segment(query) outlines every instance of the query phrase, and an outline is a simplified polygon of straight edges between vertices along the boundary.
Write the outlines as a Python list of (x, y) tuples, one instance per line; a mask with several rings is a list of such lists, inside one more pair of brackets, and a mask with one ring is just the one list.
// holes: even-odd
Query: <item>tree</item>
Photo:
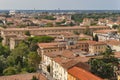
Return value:
[(82, 38), (78, 40), (83, 41), (87, 40), (89, 39), (83, 38)]
[[(34, 72), (37, 70), (37, 69), (39, 65), (41, 57), (40, 59), (40, 56), (36, 53), (38, 52), (31, 52), (28, 46), (29, 45), (27, 45), (23, 42), (22, 42), (13, 50), (12, 51), (10, 55), (10, 56), (7, 57), (7, 63), (8, 67), (15, 67), (17, 71), (17, 73), (26, 72), (31, 72), (29, 73)], [(6, 73), (8, 74), (6, 75), (9, 75), (8, 72), (9, 69), (3, 73), (7, 74)]]
[(118, 33), (120, 33), (120, 28), (118, 28)]
[(30, 52), (28, 55), (28, 59), (31, 65), (34, 66), (36, 67), (34, 68), (38, 68), (39, 65), (41, 60), (40, 56), (36, 53), (38, 52)]
[(77, 31), (72, 32), (77, 35), (81, 34)]
[(36, 76), (33, 76), (31, 80), (38, 80)]
[(31, 35), (29, 31), (27, 31), (26, 30), (25, 35), (30, 36)]
[(28, 25), (23, 24), (20, 24), (16, 27), (20, 28), (24, 28)]
[(4, 55), (2, 56), (7, 57), (10, 53), (10, 49), (6, 46), (2, 46), (1, 42), (0, 44), (0, 55)]
[(90, 31), (89, 26), (86, 26), (85, 33), (87, 35), (91, 35)]
[(38, 41), (40, 43), (44, 42), (42, 43), (48, 43), (53, 41), (55, 39), (53, 37), (47, 36), (36, 36), (34, 37), (29, 37), (27, 41), (24, 42), (29, 46), (29, 47), (31, 51), (36, 51), (38, 47), (37, 45)]
[(49, 36), (37, 36), (33, 37), (29, 37), (28, 40), (28, 41), (34, 43), (41, 42), (39, 43), (43, 42), (47, 42), (46, 43), (50, 42), (54, 40), (54, 38)]
[(103, 57), (101, 58), (93, 58), (89, 61), (91, 68), (91, 72), (103, 78), (107, 78), (112, 79), (110, 78), (114, 77), (114, 71), (115, 71), (114, 67), (117, 66), (118, 66), (119, 62), (118, 64), (118, 59), (116, 58), (112, 55), (112, 51), (110, 49), (106, 49), (106, 51), (107, 52), (103, 53)]
[(54, 26), (53, 23), (48, 23), (47, 22), (46, 27), (53, 27)]
[(113, 25), (112, 28), (116, 29), (120, 28), (120, 25)]
[(102, 59), (92, 59), (91, 62), (90, 66), (91, 64), (91, 72), (103, 78), (109, 78), (113, 77), (114, 73), (114, 69), (113, 64), (109, 63), (105, 63)]
[(57, 19), (52, 16), (45, 16), (44, 19), (52, 20), (56, 20)]
[(103, 53), (102, 54), (104, 58), (109, 58), (114, 55), (111, 48), (108, 46), (107, 45), (106, 51)]
[(24, 60), (26, 57), (27, 59), (27, 54), (29, 54), (29, 49), (27, 45), (25, 43), (21, 42), (14, 50), (13, 49), (10, 55), (14, 57), (15, 63), (16, 66), (19, 62), (21, 65), (22, 66), (23, 66)]
[(6, 62), (6, 58), (5, 60), (4, 56), (0, 56), (0, 75), (3, 75), (3, 70), (7, 67)]
[(3, 72), (4, 75), (13, 75), (17, 73), (17, 71), (15, 67), (10, 67), (6, 68)]
[(72, 22), (71, 21), (69, 25), (71, 26), (73, 26), (76, 25)]
[(9, 55), (6, 59), (7, 61), (7, 65), (10, 66), (14, 66), (16, 61), (15, 62), (15, 58), (14, 57), (10, 55), (10, 57)]

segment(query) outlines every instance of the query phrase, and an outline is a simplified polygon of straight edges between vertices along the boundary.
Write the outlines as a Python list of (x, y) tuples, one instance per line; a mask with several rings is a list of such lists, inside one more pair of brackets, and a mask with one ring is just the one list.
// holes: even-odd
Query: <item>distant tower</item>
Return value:
[(35, 9), (36, 11), (35, 7), (33, 11), (35, 14)]

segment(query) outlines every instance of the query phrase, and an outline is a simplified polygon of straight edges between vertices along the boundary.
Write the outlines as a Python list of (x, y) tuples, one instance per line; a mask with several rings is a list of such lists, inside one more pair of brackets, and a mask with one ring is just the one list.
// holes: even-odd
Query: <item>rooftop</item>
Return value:
[(114, 55), (116, 58), (120, 58), (120, 52), (115, 52)]
[(108, 40), (104, 42), (107, 44), (110, 45), (120, 45), (120, 41), (114, 40)]
[[(87, 60), (91, 59), (89, 57), (85, 57), (75, 56), (73, 52), (69, 50), (65, 50), (65, 51), (62, 52), (64, 53), (57, 55), (57, 56), (53, 58), (53, 62), (54, 61), (61, 65), (63, 68), (68, 69), (80, 63), (85, 63), (89, 61)], [(51, 55), (53, 55), (52, 53)], [(46, 54), (47, 54), (47, 53), (46, 52)], [(49, 54), (49, 53), (48, 52), (48, 54)]]
[(51, 48), (59, 46), (58, 45), (58, 43), (57, 42), (53, 42), (51, 43), (39, 43), (38, 46), (42, 48)]
[(86, 40), (84, 41), (78, 41), (78, 44), (83, 43), (85, 43), (91, 45), (104, 45), (105, 43), (101, 41), (97, 42), (98, 41)]
[(35, 73), (27, 73), (25, 74), (20, 74), (8, 76), (0, 76), (0, 80), (31, 80), (33, 76), (35, 76), (40, 80), (47, 80), (47, 78), (41, 74)]
[(93, 37), (88, 35), (82, 34), (80, 34), (79, 37), (82, 38), (91, 38)]
[(68, 50), (63, 50), (65, 51), (57, 51), (45, 53), (43, 54), (45, 55), (52, 58), (59, 57), (61, 57), (71, 59), (75, 58), (74, 53), (72, 51)]
[(117, 30), (113, 29), (108, 29), (106, 30), (98, 30), (93, 32), (96, 33), (106, 33), (113, 32), (117, 32)]
[(70, 74), (76, 78), (80, 80), (104, 80), (102, 79), (101, 78), (96, 76), (89, 72), (81, 68), (75, 67), (74, 67), (68, 70), (69, 75)]

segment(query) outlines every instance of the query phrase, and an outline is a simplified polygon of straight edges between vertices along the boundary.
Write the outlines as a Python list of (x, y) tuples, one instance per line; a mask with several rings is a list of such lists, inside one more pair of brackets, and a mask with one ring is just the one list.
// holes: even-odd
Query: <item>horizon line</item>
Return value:
[(120, 10), (120, 9), (0, 9), (1, 10), (45, 10), (43, 11), (47, 10), (45, 11), (49, 10), (53, 10), (56, 11), (54, 10), (59, 11), (66, 10), (70, 11), (75, 10), (83, 10), (87, 11), (90, 10), (88, 11), (99, 10), (105, 10), (103, 11), (108, 10), (106, 11), (112, 10), (117, 11), (115, 10)]

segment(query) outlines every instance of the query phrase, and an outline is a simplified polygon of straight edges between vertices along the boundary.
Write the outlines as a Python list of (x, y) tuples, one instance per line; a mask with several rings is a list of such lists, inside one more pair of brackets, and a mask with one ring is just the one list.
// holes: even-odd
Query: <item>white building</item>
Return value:
[(9, 13), (9, 15), (15, 15), (16, 13), (16, 11), (14, 10), (10, 10)]

